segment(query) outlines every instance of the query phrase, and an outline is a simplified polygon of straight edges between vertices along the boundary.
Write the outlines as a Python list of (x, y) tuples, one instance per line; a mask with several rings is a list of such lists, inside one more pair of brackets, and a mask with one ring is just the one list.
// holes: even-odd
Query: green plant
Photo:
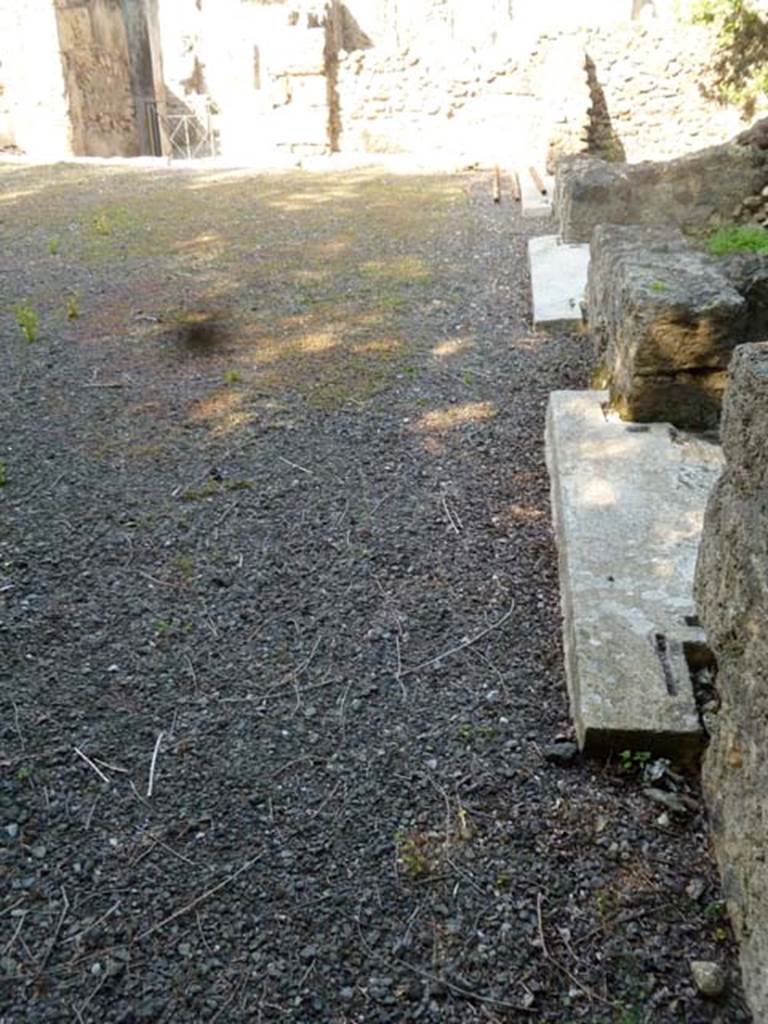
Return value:
[(664, 282), (658, 281), (653, 281), (650, 286), (651, 291), (658, 293), (665, 292), (670, 290), (670, 286)]
[(233, 385), (242, 381), (242, 375), (238, 370), (230, 369), (224, 372), (224, 380), (226, 384)]
[(93, 227), (94, 231), (97, 235), (104, 236), (112, 235), (112, 225), (108, 215), (106, 212), (100, 212), (93, 217)]
[(635, 768), (640, 768), (650, 760), (652, 755), (647, 751), (633, 751), (629, 749), (625, 749), (618, 754), (622, 770), (629, 771)]
[(756, 5), (755, 0), (693, 0), (689, 19), (695, 24), (711, 26), (715, 33), (715, 50), (707, 93), (720, 101), (740, 105), (749, 116), (753, 113), (757, 98), (768, 91), (768, 22)]
[(71, 320), (78, 318), (80, 314), (79, 303), (79, 298), (77, 293), (72, 293), (67, 297), (66, 304), (66, 310), (67, 318)]
[(194, 560), (190, 555), (180, 554), (173, 559), (173, 565), (177, 572), (186, 580), (190, 580), (194, 577), (195, 571), (195, 565)]
[(0, 460), (0, 487), (4, 487), (7, 482), (7, 470), (6, 463), (2, 460)]
[(768, 231), (755, 225), (729, 225), (721, 228), (714, 232), (706, 241), (707, 250), (714, 255), (726, 255), (733, 252), (768, 252)]
[(60, 240), (55, 237), (49, 240), (48, 246), (50, 254), (55, 256), (59, 253), (60, 249)]
[(27, 342), (31, 343), (35, 341), (38, 336), (39, 318), (35, 310), (26, 304), (19, 304), (15, 310), (16, 322)]

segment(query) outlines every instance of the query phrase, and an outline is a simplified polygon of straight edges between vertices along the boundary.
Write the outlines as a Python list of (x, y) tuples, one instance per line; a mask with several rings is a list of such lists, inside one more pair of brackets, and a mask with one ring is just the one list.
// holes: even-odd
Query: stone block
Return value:
[(604, 225), (595, 229), (591, 243), (587, 293), (589, 327), (608, 380), (611, 404), (624, 419), (643, 421), (667, 421), (682, 428), (709, 429), (717, 424), (727, 369), (734, 347), (745, 338), (747, 303), (708, 256), (690, 247), (678, 229)]
[(714, 224), (731, 221), (733, 208), (747, 196), (760, 192), (768, 181), (768, 153), (756, 147), (730, 144), (710, 147), (669, 161), (647, 161), (635, 164), (609, 163), (593, 156), (565, 157), (557, 167), (556, 206), (561, 236), (569, 242), (590, 241), (593, 230), (599, 224), (657, 224), (676, 225), (689, 232), (709, 231)]
[(604, 414), (606, 391), (552, 393), (547, 412), (546, 445), (559, 564), (567, 683), (578, 743), (588, 753), (602, 753), (630, 748), (686, 760), (700, 750), (701, 731), (684, 646), (699, 643), (702, 637), (693, 622), (693, 574), (706, 501), (722, 465), (719, 447), (693, 437), (677, 435), (665, 423), (639, 429)]
[(768, 831), (768, 607), (768, 343), (739, 346), (732, 360), (721, 428), (726, 465), (709, 501), (696, 570), (695, 593), (699, 615), (718, 663), (717, 687), (721, 701), (703, 766), (704, 791), (710, 813), (715, 848), (732, 923), (739, 941), (745, 990), (756, 1021), (768, 1022), (768, 871), (766, 867)]

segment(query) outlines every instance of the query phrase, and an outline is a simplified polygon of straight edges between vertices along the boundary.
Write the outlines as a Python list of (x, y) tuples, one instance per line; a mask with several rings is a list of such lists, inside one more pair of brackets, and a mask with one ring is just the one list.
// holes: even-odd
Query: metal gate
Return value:
[[(162, 112), (156, 100), (145, 101), (145, 120), (153, 156), (169, 155), (172, 159), (184, 159), (188, 160), (216, 156), (217, 150), (215, 134), (213, 127), (211, 105), (207, 97), (201, 97), (196, 109), (187, 103), (184, 110), (179, 110)], [(169, 151), (166, 155), (163, 144), (164, 135)]]

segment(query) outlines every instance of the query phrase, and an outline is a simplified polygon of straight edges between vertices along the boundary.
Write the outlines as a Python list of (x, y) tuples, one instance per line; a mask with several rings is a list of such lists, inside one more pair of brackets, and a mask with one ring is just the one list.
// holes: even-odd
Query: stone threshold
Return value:
[(534, 327), (552, 332), (579, 329), (582, 323), (582, 302), (585, 296), (590, 255), (589, 245), (563, 243), (556, 234), (531, 238), (528, 243), (528, 252), (531, 282)]
[(693, 580), (706, 503), (723, 465), (721, 446), (663, 423), (637, 424), (624, 422), (603, 411), (609, 395), (604, 391), (561, 391), (550, 395), (546, 428), (546, 455), (550, 475), (553, 519), (558, 549), (566, 674), (578, 745), (588, 754), (604, 754), (629, 749), (685, 761), (699, 753), (703, 737), (688, 665), (705, 650), (704, 636), (695, 614)]

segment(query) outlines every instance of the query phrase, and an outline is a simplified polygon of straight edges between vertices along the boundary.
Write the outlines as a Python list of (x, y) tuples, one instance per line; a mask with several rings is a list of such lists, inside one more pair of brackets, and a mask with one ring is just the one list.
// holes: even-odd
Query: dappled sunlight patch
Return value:
[(419, 431), (441, 433), (459, 429), (469, 424), (478, 423), (494, 418), (498, 413), (498, 408), (491, 402), (472, 402), (431, 411), (423, 415), (415, 425), (415, 429)]
[(412, 256), (406, 256), (392, 259), (367, 261), (361, 264), (360, 269), (362, 273), (377, 280), (390, 279), (408, 281), (424, 280), (429, 277), (429, 270), (422, 260)]
[(320, 332), (307, 335), (299, 340), (296, 345), (297, 349), (303, 352), (314, 353), (327, 351), (336, 347), (339, 343), (337, 338), (332, 332)]
[(401, 343), (393, 339), (377, 339), (353, 346), (353, 352), (360, 353), (393, 352), (402, 347)]
[(473, 344), (466, 339), (460, 337), (455, 339), (448, 339), (435, 346), (432, 350), (432, 355), (439, 359), (444, 359), (461, 353), (467, 350)]
[(547, 518), (547, 513), (542, 509), (532, 505), (512, 504), (506, 508), (502, 514), (502, 518), (508, 523), (517, 525), (539, 523)]
[(207, 425), (214, 436), (224, 435), (242, 427), (258, 417), (246, 406), (246, 393), (229, 387), (224, 387), (216, 390), (207, 396), (193, 403), (189, 413), (189, 421)]

